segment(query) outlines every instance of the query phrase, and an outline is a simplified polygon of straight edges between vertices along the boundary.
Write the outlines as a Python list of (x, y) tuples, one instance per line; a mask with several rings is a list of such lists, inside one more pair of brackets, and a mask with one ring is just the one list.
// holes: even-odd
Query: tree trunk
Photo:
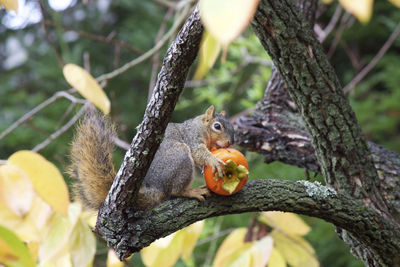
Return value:
[[(268, 51), (287, 87), (287, 91), (300, 112), (304, 127), (310, 135), (319, 165), (319, 169), (322, 173), (327, 184), (331, 185), (339, 191), (350, 195), (376, 210), (383, 217), (398, 225), (394, 211), (383, 197), (380, 186), (378, 176), (372, 158), (354, 114), (343, 92), (336, 75), (312, 31), (290, 0), (284, 1), (261, 1), (252, 24), (255, 31), (264, 47)], [(370, 244), (361, 242), (351, 234), (339, 230), (341, 236), (366, 263), (375, 266), (383, 264), (393, 264), (392, 260), (387, 259), (375, 251), (370, 251)], [(297, 135), (292, 132), (285, 132), (291, 137), (298, 139), (305, 135)], [(308, 164), (315, 162), (313, 155), (308, 153)], [(302, 139), (303, 151), (306, 144), (309, 152), (310, 147), (306, 139)], [(264, 148), (271, 150), (270, 143), (264, 143)], [(313, 163), (310, 167), (317, 167)], [(278, 84), (277, 88), (283, 87)], [(304, 130), (300, 133), (305, 134)]]

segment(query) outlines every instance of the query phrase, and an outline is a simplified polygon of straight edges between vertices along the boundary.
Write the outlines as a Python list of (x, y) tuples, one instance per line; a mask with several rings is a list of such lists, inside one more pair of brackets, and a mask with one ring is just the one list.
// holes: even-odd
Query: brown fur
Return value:
[(108, 118), (102, 115), (93, 109), (90, 109), (76, 128), (76, 132), (71, 149), (71, 164), (68, 170), (69, 174), (76, 179), (74, 187), (74, 192), (75, 198), (80, 199), (86, 208), (95, 209), (99, 209), (106, 197), (114, 179), (116, 174), (112, 161), (112, 153), (114, 148), (113, 139), (116, 135), (114, 126), (110, 123)]
[[(209, 149), (216, 146), (227, 146), (233, 143), (233, 127), (223, 115), (215, 114), (213, 105), (204, 114), (188, 120), (182, 123), (169, 123), (166, 130), (164, 139), (157, 151), (140, 189), (136, 203), (136, 209), (149, 209), (171, 197), (182, 197), (195, 198), (203, 202), (205, 196), (209, 195), (209, 190), (205, 187), (190, 188), (194, 175), (195, 165), (208, 165), (219, 172), (222, 172), (222, 166), (223, 162), (212, 155)], [(77, 132), (72, 145), (71, 154), (72, 162), (69, 173), (78, 180), (74, 190), (77, 197), (82, 200), (86, 207), (92, 209), (99, 209), (106, 197), (116, 174), (112, 162), (113, 138), (116, 134), (114, 128), (107, 118), (92, 110), (87, 113), (77, 128)], [(217, 131), (213, 125), (219, 122), (221, 129)]]

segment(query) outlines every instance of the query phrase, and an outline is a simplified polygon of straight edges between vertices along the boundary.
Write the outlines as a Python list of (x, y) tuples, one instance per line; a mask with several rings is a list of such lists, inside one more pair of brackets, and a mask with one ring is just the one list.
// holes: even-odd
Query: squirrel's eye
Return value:
[(222, 128), (220, 123), (214, 123), (213, 128), (214, 126), (214, 129), (218, 130), (219, 132)]

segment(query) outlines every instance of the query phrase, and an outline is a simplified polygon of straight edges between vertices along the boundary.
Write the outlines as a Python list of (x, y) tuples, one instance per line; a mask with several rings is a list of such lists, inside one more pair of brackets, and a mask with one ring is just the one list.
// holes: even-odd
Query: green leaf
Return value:
[(30, 254), (27, 246), (18, 238), (16, 234), (4, 227), (0, 226), (0, 263), (13, 267), (13, 266), (17, 267), (18, 266), (25, 267), (36, 266)]
[(199, 80), (203, 78), (207, 72), (211, 69), (215, 62), (220, 52), (222, 47), (220, 43), (206, 30), (205, 30), (203, 34), (201, 44), (199, 56), (199, 63), (195, 72), (193, 79), (195, 80)]

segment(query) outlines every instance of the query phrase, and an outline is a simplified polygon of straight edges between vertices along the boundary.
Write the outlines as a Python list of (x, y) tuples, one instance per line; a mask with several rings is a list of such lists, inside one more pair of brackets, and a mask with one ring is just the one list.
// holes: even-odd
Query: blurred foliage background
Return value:
[[(46, 19), (54, 24), (47, 24), (48, 36), (65, 62), (84, 66), (84, 53), (88, 55), (91, 74), (95, 77), (121, 66), (154, 46), (161, 24), (168, 29), (175, 20), (171, 10), (156, 1), (122, 0), (101, 0), (97, 1), (72, 1), (69, 7), (58, 12), (46, 1), (42, 1)], [(69, 89), (54, 51), (47, 40), (42, 24), (37, 20), (30, 24), (28, 19), (18, 25), (14, 24), (3, 8), (0, 12), (1, 23), (0, 28), (0, 133), (25, 114), (59, 91)], [(199, 114), (212, 104), (219, 110), (225, 109), (231, 117), (252, 107), (263, 95), (271, 70), (271, 62), (254, 34), (249, 29), (229, 47), (226, 62), (218, 60), (216, 65), (202, 81), (191, 81), (191, 76), (173, 115), (173, 121), (179, 122)], [(368, 139), (400, 153), (400, 38), (397, 39), (375, 67), (349, 94), (350, 101), (364, 132)], [(374, 6), (374, 13), (369, 24), (362, 24), (343, 12), (336, 26), (323, 43), (343, 86), (350, 82), (354, 77), (376, 54), (400, 21), (400, 11), (386, 1), (378, 1)], [(120, 138), (129, 142), (135, 134), (135, 128), (141, 121), (147, 101), (152, 70), (160, 67), (166, 45), (152, 60), (148, 60), (109, 81), (105, 89), (112, 102), (111, 116), (118, 126)], [(73, 116), (74, 112), (65, 114), (67, 110), (78, 111), (78, 105), (72, 106), (69, 100), (59, 99), (0, 140), (0, 159), (4, 160), (15, 151), (32, 148), (47, 138)], [(361, 262), (353, 257), (344, 243), (337, 237), (333, 226), (318, 219), (305, 218), (313, 230), (306, 236), (315, 249), (322, 266), (362, 266)], [(200, 240), (206, 240), (195, 248), (193, 266), (206, 266), (210, 264), (224, 235), (214, 238), (209, 237), (239, 226), (246, 226), (252, 216), (247, 214), (208, 219)], [(246, 153), (250, 163), (251, 179), (304, 179), (304, 170), (277, 162), (268, 165), (264, 164), (261, 157), (254, 153)], [(63, 171), (68, 163), (69, 146), (73, 133), (72, 127), (39, 152)], [(320, 5), (317, 22), (323, 28), (328, 24), (337, 8), (337, 2), (327, 6)], [(130, 44), (137, 52), (121, 47), (87, 38), (80, 31), (99, 35)], [(105, 256), (100, 249), (95, 263), (101, 266)], [(124, 152), (120, 149), (116, 151), (116, 164), (121, 162)], [(141, 265), (139, 255), (135, 255), (132, 259), (136, 267)], [(36, 1), (28, 1), (25, 3), (35, 5)], [(180, 260), (176, 266), (185, 266)], [(65, 179), (70, 183), (69, 178), (64, 174)], [(321, 177), (314, 178), (322, 182)], [(201, 176), (196, 181), (201, 183)]]

